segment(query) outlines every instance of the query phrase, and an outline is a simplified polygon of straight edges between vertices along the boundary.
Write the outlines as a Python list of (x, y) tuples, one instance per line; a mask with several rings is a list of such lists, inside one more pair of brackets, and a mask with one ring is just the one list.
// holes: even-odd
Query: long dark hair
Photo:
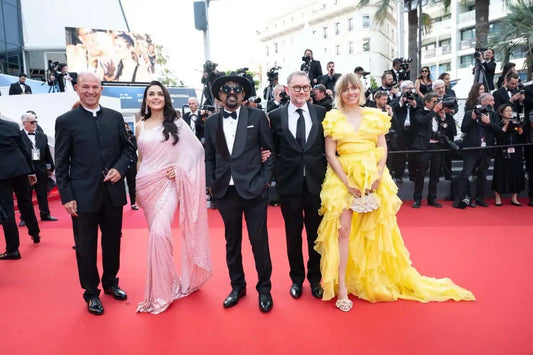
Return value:
[(427, 80), (428, 78), (429, 82), (432, 82), (431, 77), (431, 72), (429, 67), (427, 66), (423, 66), (425, 67), (422, 67), (420, 72), (417, 78), (417, 79), (422, 80), (423, 76), (422, 75), (422, 71), (423, 69), (427, 69), (428, 73)]
[(467, 100), (465, 104), (465, 105), (469, 110), (474, 108), (477, 104), (479, 96), (480, 96), (479, 91), (480, 87), (483, 86), (485, 90), (485, 93), (487, 93), (487, 87), (482, 83), (475, 83), (471, 88), (470, 92), (469, 92)]
[(163, 129), (164, 141), (168, 140), (172, 134), (174, 146), (179, 141), (178, 128), (175, 122), (177, 118), (176, 111), (172, 105), (172, 101), (169, 93), (165, 86), (158, 81), (152, 81), (145, 89), (143, 97), (141, 108), (141, 115), (143, 116), (143, 120), (148, 120), (151, 116), (151, 110), (146, 104), (146, 100), (148, 89), (152, 86), (159, 86), (162, 90), (164, 95), (165, 101), (165, 105), (163, 111), (164, 118), (163, 123)]

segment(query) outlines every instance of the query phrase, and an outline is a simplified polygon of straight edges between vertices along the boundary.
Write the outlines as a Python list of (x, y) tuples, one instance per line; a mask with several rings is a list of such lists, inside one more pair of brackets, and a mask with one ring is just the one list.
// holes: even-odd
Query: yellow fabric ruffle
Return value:
[[(471, 292), (456, 285), (448, 278), (438, 279), (422, 276), (412, 267), (408, 251), (403, 242), (396, 218), (397, 213), (402, 203), (397, 196), (397, 187), (385, 167), (379, 187), (375, 193), (381, 202), (380, 209), (367, 213), (353, 213), (349, 246), (349, 254), (346, 273), (346, 284), (349, 292), (369, 302), (391, 301), (405, 299), (423, 302), (452, 300), (476, 300)], [(363, 108), (363, 120), (357, 133), (339, 110), (329, 111), (323, 122), (324, 134), (331, 137), (336, 141), (339, 160), (348, 177), (349, 184), (360, 189), (370, 189), (371, 184), (379, 177), (377, 165), (385, 153), (384, 149), (376, 147), (378, 137), (389, 131), (391, 118), (377, 109)], [(322, 206), (319, 213), (324, 216), (318, 230), (315, 248), (321, 255), (322, 284), (324, 289), (323, 300), (329, 300), (337, 295), (339, 256), (338, 239), (339, 217), (343, 210), (350, 207), (353, 197), (332, 169), (328, 166), (321, 193)]]

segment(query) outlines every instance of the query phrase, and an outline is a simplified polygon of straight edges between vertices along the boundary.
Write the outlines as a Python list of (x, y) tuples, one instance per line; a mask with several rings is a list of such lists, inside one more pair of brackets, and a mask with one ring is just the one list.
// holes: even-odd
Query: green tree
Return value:
[(525, 49), (526, 53), (526, 59), (523, 66), (527, 69), (527, 77), (530, 81), (533, 77), (533, 67), (532, 63), (533, 59), (533, 0), (519, 0), (515, 3), (509, 5), (509, 14), (498, 23), (498, 31), (496, 31), (488, 38), (488, 43), (495, 51), (505, 53), (507, 57), (515, 50), (521, 50)]
[(167, 67), (168, 60), (168, 56), (167, 51), (165, 47), (161, 45), (156, 45), (156, 65), (157, 63), (156, 69), (158, 73), (158, 79), (163, 85), (168, 86), (177, 86), (179, 82), (179, 86), (183, 86), (183, 82), (177, 78), (176, 73), (171, 69)]

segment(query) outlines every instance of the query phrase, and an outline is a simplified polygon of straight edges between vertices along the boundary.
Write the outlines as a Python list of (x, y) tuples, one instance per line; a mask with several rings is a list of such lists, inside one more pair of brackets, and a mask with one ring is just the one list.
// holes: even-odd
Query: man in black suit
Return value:
[(250, 97), (250, 82), (245, 78), (234, 74), (216, 79), (212, 87), (213, 96), (223, 104), (224, 110), (209, 117), (206, 122), (205, 137), (205, 152), (207, 184), (219, 210), (225, 225), (226, 251), (226, 260), (231, 281), (232, 290), (223, 304), (226, 309), (237, 304), (239, 299), (246, 294), (246, 284), (242, 262), (241, 248), (242, 236), (242, 219), (244, 214), (255, 261), (258, 278), (256, 288), (259, 293), (259, 307), (262, 312), (269, 312), (273, 305), (271, 294), (271, 283), (270, 279), (272, 270), (266, 225), (268, 200), (267, 191), (271, 179), (273, 164), (273, 156), (262, 162), (261, 149), (273, 151), (272, 137), (267, 118), (263, 111), (242, 106), (242, 102)]
[(300, 70), (304, 71), (307, 73), (311, 83), (313, 85), (317, 84), (319, 79), (322, 75), (322, 70), (321, 65), (319, 61), (313, 59), (313, 53), (311, 49), (306, 49), (304, 53), (304, 58), (303, 56), (304, 63), (302, 63)]
[[(57, 221), (57, 218), (51, 216), (47, 198), (48, 188), (48, 178), (54, 170), (54, 164), (48, 143), (47, 136), (43, 133), (36, 130), (37, 122), (36, 116), (30, 113), (24, 113), (21, 118), (22, 123), (24, 128), (21, 132), (25, 143), (31, 153), (33, 163), (37, 179), (37, 183), (34, 185), (39, 207), (41, 221)], [(31, 198), (31, 189), (30, 191), (30, 200)]]
[(334, 92), (335, 85), (338, 79), (341, 75), (341, 74), (335, 72), (335, 62), (331, 61), (327, 63), (327, 73), (321, 76), (319, 82), (325, 86), (325, 87), (333, 92)]
[(128, 123), (125, 123), (125, 127), (128, 138), (133, 147), (133, 152), (130, 157), (130, 159), (126, 173), (125, 178), (128, 188), (128, 193), (130, 197), (130, 205), (132, 210), (138, 210), (139, 208), (136, 204), (136, 179), (138, 158), (137, 153), (137, 142), (136, 137), (130, 127)]
[(284, 104), (283, 99), (282, 101), (281, 93), (285, 93), (285, 88), (282, 84), (277, 84), (274, 88), (273, 92), (274, 96), (274, 99), (270, 100), (267, 102), (266, 111), (268, 113), (278, 108)]
[(463, 143), (463, 148), (481, 148), (479, 149), (467, 149), (463, 150), (463, 168), (459, 180), (457, 191), (454, 202), (454, 207), (461, 207), (461, 203), (468, 189), (468, 180), (475, 170), (476, 172), (476, 194), (473, 198), (470, 204), (471, 207), (479, 206), (484, 207), (490, 206), (484, 200), (486, 177), (490, 165), (491, 153), (486, 148), (494, 145), (495, 141), (495, 137), (501, 129), (498, 124), (499, 120), (498, 115), (493, 109), (494, 99), (492, 95), (488, 93), (484, 93), (479, 97), (478, 102), (486, 112), (466, 111), (465, 115), (462, 121), (461, 130), (464, 134)]
[(450, 86), (451, 77), (449, 73), (445, 72), (439, 75), (439, 79), (443, 81), (445, 84), (445, 95), (448, 97), (455, 97), (457, 96), (455, 92)]
[(205, 123), (202, 118), (202, 115), (199, 109), (199, 105), (197, 97), (189, 97), (188, 101), (188, 105), (191, 112), (186, 112), (183, 116), (184, 121), (188, 124), (191, 129), (195, 134), (202, 144), (204, 143), (204, 135)]
[(77, 81), (77, 73), (70, 73), (69, 74), (67, 65), (63, 63), (59, 66), (61, 71), (57, 76), (57, 81), (59, 88), (60, 92), (73, 92), (74, 90), (74, 86), (76, 85)]
[(103, 272), (101, 279), (105, 294), (111, 294), (115, 299), (125, 300), (127, 295), (118, 285), (119, 258), (122, 222), (122, 210), (126, 202), (125, 186), (123, 179), (129, 163), (133, 148), (127, 137), (123, 118), (121, 113), (99, 106), (102, 88), (98, 79), (92, 72), (79, 73), (76, 88), (81, 103), (79, 107), (63, 114), (56, 119), (55, 154), (57, 183), (62, 201), (67, 212), (77, 218), (76, 256), (81, 287), (85, 289), (83, 296), (88, 305), (89, 312), (96, 315), (103, 314), (104, 309), (100, 300), (98, 287), (100, 280), (97, 264), (97, 255), (98, 227), (102, 232), (102, 246)]
[(522, 105), (525, 99), (525, 95), (520, 93), (517, 89), (519, 78), (518, 74), (511, 72), (506, 75), (505, 85), (493, 92), (495, 104), (496, 111), (502, 104), (509, 103), (513, 106), (513, 111), (516, 113), (522, 113), (523, 107)]
[[(436, 93), (429, 93), (424, 96), (424, 108), (416, 111), (415, 116), (416, 127), (417, 134), (414, 138), (412, 148), (420, 150), (435, 150), (442, 149), (440, 142), (436, 135), (438, 131), (438, 120), (446, 115), (441, 102), (437, 103), (438, 97)], [(442, 205), (436, 201), (438, 183), (442, 158), (442, 152), (424, 152), (417, 155), (417, 165), (414, 192), (414, 199), (413, 208), (420, 208), (424, 183), (425, 172), (430, 164), (430, 177), (428, 189), (428, 205), (442, 209)]]
[(302, 251), (302, 234), (304, 223), (306, 228), (308, 253), (309, 257), (307, 264), (307, 278), (311, 286), (312, 295), (317, 298), (321, 298), (323, 293), (321, 285), (320, 256), (314, 249), (317, 231), (321, 218), (318, 212), (321, 203), (320, 196), (321, 187), (325, 174), (327, 164), (325, 156), (324, 139), (322, 124), (326, 111), (323, 107), (308, 103), (311, 87), (305, 72), (299, 71), (291, 74), (287, 79), (288, 86), (286, 90), (290, 97), (289, 104), (273, 111), (269, 115), (276, 155), (275, 166), (276, 185), (280, 199), (280, 203), (285, 223), (287, 250), (290, 268), (290, 275), (292, 282), (290, 293), (293, 298), (300, 298), (302, 291), (302, 285), (306, 275)]
[(16, 82), (10, 85), (9, 94), (10, 95), (33, 94), (30, 86), (26, 84), (25, 83), (27, 76), (26, 74), (22, 73), (19, 76), (19, 81)]
[(392, 71), (385, 71), (382, 76), (381, 79), (382, 84), (381, 85), (376, 91), (383, 91), (387, 92), (388, 96), (388, 100), (387, 102), (389, 105), (392, 101), (392, 100), (400, 96), (401, 95), (396, 82), (395, 81), (391, 72)]
[[(13, 191), (22, 197), (18, 200), (20, 212), (29, 220), (33, 222), (28, 212), (33, 210), (33, 206), (28, 196), (27, 191), (31, 191), (30, 184), (36, 183), (36, 177), (33, 171), (33, 165), (31, 159), (31, 154), (24, 142), (18, 126), (14, 123), (0, 119), (0, 203), (8, 216), (2, 224), (6, 241), (6, 251), (0, 255), (0, 260), (14, 260), (22, 258), (19, 251), (19, 234), (15, 219), (13, 199)], [(37, 221), (33, 213), (33, 217), (37, 231), (30, 229), (33, 237), (36, 244), (40, 239)]]

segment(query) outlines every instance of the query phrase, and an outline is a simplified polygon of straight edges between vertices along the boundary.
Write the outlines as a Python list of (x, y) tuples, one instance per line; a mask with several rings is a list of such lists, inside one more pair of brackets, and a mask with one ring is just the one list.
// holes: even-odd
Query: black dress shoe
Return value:
[(259, 296), (259, 307), (260, 311), (266, 313), (270, 311), (272, 309), (273, 305), (273, 301), (270, 293), (260, 293)]
[(104, 309), (99, 297), (93, 297), (87, 302), (88, 304), (88, 312), (94, 315), (101, 315), (104, 313)]
[(428, 205), (431, 206), (438, 208), (442, 208), (443, 207), (442, 204), (438, 203), (440, 202), (434, 201), (428, 201)]
[(396, 179), (395, 177), (395, 182), (398, 183), (403, 183), (403, 181), (402, 177), (397, 177)]
[(139, 208), (136, 204), (132, 204), (131, 207), (132, 210), (139, 210)]
[(475, 200), (471, 200), (468, 206), (472, 208), (476, 208), (477, 206), (477, 205)]
[(20, 227), (25, 227), (26, 225), (24, 221), (25, 220), (21, 220), (18, 225)]
[(312, 283), (311, 286), (311, 292), (314, 298), (321, 299), (323, 295), (323, 289), (320, 283)]
[(522, 207), (522, 204), (519, 202), (515, 202), (511, 200), (511, 205), (519, 207)]
[(41, 221), (58, 221), (58, 219), (50, 215), (46, 215), (48, 216), (41, 216)]
[(485, 207), (489, 207), (489, 204), (483, 200), (481, 199), (476, 199), (476, 202), (478, 206)]
[(110, 288), (104, 289), (104, 293), (108, 295), (112, 295), (114, 299), (119, 300), (125, 300), (127, 299), (127, 295), (125, 291), (121, 289), (117, 286), (113, 286)]
[(302, 293), (302, 284), (297, 283), (293, 283), (290, 289), (290, 295), (294, 298), (296, 299), (300, 298), (300, 297)]
[(19, 251), (18, 250), (11, 252), (7, 252), (0, 254), (0, 260), (16, 260), (21, 259), (21, 256)]
[(502, 202), (499, 203), (495, 202), (495, 205), (498, 207), (502, 207), (503, 206)]
[(36, 244), (40, 243), (40, 235), (36, 235), (38, 236), (31, 236), (32, 239), (34, 244)]
[(420, 208), (421, 206), (421, 201), (419, 200), (415, 200), (412, 206), (414, 208)]
[(223, 307), (225, 308), (229, 308), (234, 306), (238, 303), (239, 299), (245, 296), (246, 294), (246, 288), (241, 288), (243, 289), (233, 289), (223, 302)]
[(529, 206), (533, 206), (533, 198), (531, 199), (530, 199), (528, 204)]

